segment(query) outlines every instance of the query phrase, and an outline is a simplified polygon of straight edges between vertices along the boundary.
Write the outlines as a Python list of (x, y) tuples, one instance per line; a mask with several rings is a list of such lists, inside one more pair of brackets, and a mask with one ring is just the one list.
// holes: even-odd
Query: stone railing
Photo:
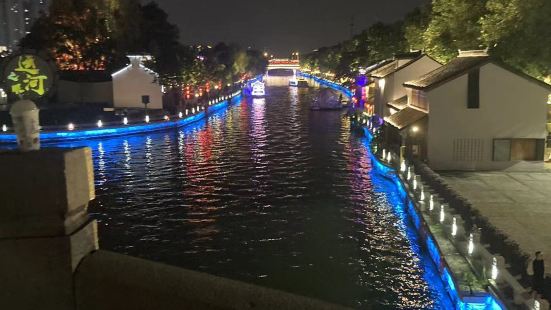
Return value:
[[(424, 219), (435, 239), (439, 248), (447, 260), (452, 252), (456, 251), (468, 262), (468, 266), (479, 280), (488, 284), (488, 291), (494, 294), (510, 308), (525, 309), (549, 309), (549, 303), (545, 300), (534, 297), (527, 288), (522, 285), (520, 281), (521, 276), (515, 276), (510, 270), (509, 262), (518, 262), (518, 258), (511, 254), (515, 247), (504, 255), (492, 250), (498, 247), (505, 248), (502, 244), (511, 243), (495, 237), (496, 231), (490, 229), (486, 230), (483, 222), (477, 218), (477, 214), (466, 207), (467, 202), (457, 194), (453, 195), (450, 188), (446, 186), (432, 170), (422, 163), (410, 161), (401, 161), (398, 155), (379, 146), (379, 150), (374, 153), (384, 163), (395, 169), (417, 211)], [(452, 276), (456, 283), (467, 283), (473, 281), (465, 278), (465, 272), (454, 272), (452, 267)], [(443, 242), (453, 244), (453, 249), (441, 246)], [(490, 240), (497, 240), (501, 245), (492, 245)], [(440, 231), (445, 232), (438, 237), (434, 231)], [(523, 261), (520, 265), (525, 266)], [(518, 272), (518, 268), (514, 269)]]
[(0, 152), (0, 168), (2, 179), (0, 187), (0, 309), (56, 310), (175, 309), (345, 309), (339, 306), (307, 298), (209, 275), (110, 252), (99, 250), (96, 221), (90, 219), (87, 210), (88, 202), (94, 198), (94, 180), (90, 148), (76, 149), (47, 149), (22, 153), (15, 151)]

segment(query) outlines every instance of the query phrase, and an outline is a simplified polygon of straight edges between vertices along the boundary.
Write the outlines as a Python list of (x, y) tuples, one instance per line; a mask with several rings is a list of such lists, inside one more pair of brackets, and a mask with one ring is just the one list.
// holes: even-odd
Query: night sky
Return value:
[(354, 16), (355, 34), (378, 21), (389, 22), (401, 19), (406, 13), (428, 0), (274, 0), (270, 1), (260, 0), (253, 1), (249, 0), (156, 0), (164, 10), (168, 12), (170, 21), (178, 25), (183, 43), (190, 44), (213, 44), (220, 41), (237, 43), (244, 47), (251, 47), (262, 50), (266, 49), (277, 56), (287, 56), (293, 50), (308, 52), (318, 47), (332, 45), (350, 37), (350, 25), (352, 16)]

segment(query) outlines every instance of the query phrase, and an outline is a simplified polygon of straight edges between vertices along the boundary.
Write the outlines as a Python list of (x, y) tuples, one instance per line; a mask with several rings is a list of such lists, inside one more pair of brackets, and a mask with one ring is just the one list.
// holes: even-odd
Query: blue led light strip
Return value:
[[(236, 96), (213, 105), (206, 107), (206, 110), (193, 115), (180, 119), (176, 117), (172, 120), (149, 124), (127, 125), (80, 130), (46, 131), (40, 132), (40, 140), (44, 142), (58, 142), (102, 138), (121, 136), (152, 132), (179, 128), (198, 121), (206, 117), (208, 114), (213, 113), (229, 106), (231, 103), (240, 101), (241, 95), (239, 92)], [(0, 144), (12, 144), (16, 143), (16, 135), (12, 133), (0, 133)]]
[[(375, 170), (394, 182), (399, 193), (403, 200), (408, 200), (406, 209), (414, 226), (417, 233), (425, 243), (425, 246), (433, 263), (437, 266), (442, 266), (438, 271), (440, 279), (447, 291), (456, 309), (463, 310), (481, 309), (488, 310), (503, 310), (505, 308), (497, 298), (490, 293), (486, 293), (481, 296), (470, 296), (464, 297), (458, 290), (456, 283), (445, 262), (445, 257), (441, 252), (433, 236), (423, 228), (423, 220), (417, 210), (409, 199), (404, 185), (393, 168), (388, 166), (383, 163), (371, 152), (371, 148), (368, 146), (370, 156)], [(349, 96), (353, 96), (351, 92), (342, 86), (333, 82), (304, 73), (299, 73), (305, 77), (310, 78), (321, 84), (342, 92)], [(372, 136), (370, 131), (366, 128), (363, 129), (370, 145), (372, 141)]]

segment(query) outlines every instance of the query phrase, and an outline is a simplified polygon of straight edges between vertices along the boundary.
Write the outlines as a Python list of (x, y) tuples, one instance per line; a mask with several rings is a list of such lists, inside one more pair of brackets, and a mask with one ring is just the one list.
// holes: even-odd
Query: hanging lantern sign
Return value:
[(9, 97), (14, 98), (30, 100), (37, 100), (47, 95), (54, 83), (54, 70), (48, 62), (34, 54), (19, 54), (13, 56), (6, 61), (2, 71), (1, 81), (4, 86), (5, 91)]

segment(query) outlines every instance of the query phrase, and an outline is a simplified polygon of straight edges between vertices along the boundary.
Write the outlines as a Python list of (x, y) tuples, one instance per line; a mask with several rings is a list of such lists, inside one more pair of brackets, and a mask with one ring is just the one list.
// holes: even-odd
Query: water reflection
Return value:
[(358, 308), (393, 309), (419, 309), (444, 308), (448, 305), (443, 288), (435, 284), (436, 272), (423, 251), (416, 244), (416, 237), (407, 221), (400, 201), (391, 182), (372, 171), (365, 139), (350, 135), (348, 119), (339, 112), (311, 112), (308, 104), (316, 91), (271, 86), (266, 100), (246, 100), (208, 119), (177, 131), (72, 144), (92, 146), (96, 175), (97, 198), (90, 207), (94, 217), (100, 221), (100, 241), (103, 248), (314, 297)]

